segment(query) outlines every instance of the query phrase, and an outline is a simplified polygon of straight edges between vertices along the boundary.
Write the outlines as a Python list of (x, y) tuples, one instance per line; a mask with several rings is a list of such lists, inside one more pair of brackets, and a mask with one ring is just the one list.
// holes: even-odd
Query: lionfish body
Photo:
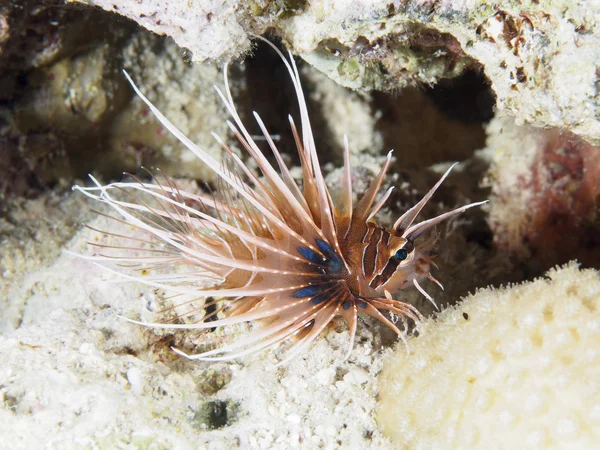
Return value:
[[(404, 334), (389, 317), (389, 313), (418, 322), (420, 317), (415, 307), (392, 298), (391, 293), (412, 284), (431, 300), (418, 283), (425, 278), (432, 279), (428, 254), (432, 243), (415, 244), (417, 238), (445, 219), (480, 203), (470, 204), (415, 225), (414, 219), (448, 174), (450, 169), (422, 200), (398, 219), (390, 230), (377, 226), (373, 219), (391, 192), (391, 188), (375, 202), (391, 159), (391, 152), (378, 176), (357, 204), (353, 206), (349, 147), (346, 139), (340, 199), (332, 200), (321, 171), (297, 68), (291, 55), (289, 62), (270, 42), (266, 41), (281, 57), (288, 70), (297, 94), (301, 118), (301, 135), (290, 116), (291, 129), (296, 142), (302, 169), (302, 183), (298, 184), (291, 175), (272, 139), (258, 115), (254, 115), (277, 162), (279, 171), (271, 165), (243, 124), (233, 103), (225, 70), (225, 94), (216, 88), (234, 121), (229, 125), (241, 145), (255, 161), (263, 177), (259, 179), (218, 136), (214, 135), (226, 154), (220, 163), (195, 145), (150, 103), (126, 75), (136, 92), (166, 127), (218, 175), (218, 185), (212, 196), (181, 192), (170, 178), (149, 183), (137, 180), (106, 185), (76, 189), (111, 206), (132, 234), (111, 234), (131, 244), (105, 248), (90, 259), (118, 264), (114, 271), (124, 277), (173, 292), (173, 299), (181, 298), (178, 308), (189, 305), (190, 309), (177, 315), (180, 323), (135, 323), (162, 328), (200, 330), (263, 319), (264, 325), (234, 343), (195, 355), (175, 351), (189, 358), (208, 361), (228, 360), (271, 347), (295, 337), (289, 356), (293, 356), (308, 345), (339, 314), (345, 319), (350, 329), (350, 352), (356, 331), (358, 314), (363, 313), (379, 319), (390, 327), (404, 340)], [(131, 269), (134, 274), (124, 274), (123, 267)], [(174, 273), (164, 272), (167, 267), (176, 269)]]

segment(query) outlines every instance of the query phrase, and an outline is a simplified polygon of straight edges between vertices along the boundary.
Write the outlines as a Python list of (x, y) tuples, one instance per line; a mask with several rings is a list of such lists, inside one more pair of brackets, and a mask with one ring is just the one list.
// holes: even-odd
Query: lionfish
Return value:
[[(290, 114), (289, 121), (301, 164), (302, 184), (296, 182), (259, 115), (254, 111), (254, 116), (275, 159), (279, 170), (270, 163), (242, 122), (233, 101), (228, 82), (227, 64), (224, 68), (224, 92), (214, 87), (234, 121), (227, 124), (260, 171), (260, 179), (218, 135), (211, 133), (225, 153), (220, 163), (193, 143), (144, 96), (126, 72), (126, 77), (137, 94), (166, 128), (218, 176), (217, 186), (209, 196), (181, 191), (172, 179), (155, 177), (153, 182), (144, 182), (137, 178), (103, 186), (90, 175), (96, 186), (73, 188), (108, 205), (121, 217), (110, 217), (131, 234), (116, 234), (93, 229), (130, 242), (122, 246), (98, 245), (114, 253), (98, 253), (87, 258), (117, 264), (117, 269), (106, 268), (128, 279), (171, 292), (185, 300), (175, 306), (202, 304), (176, 316), (176, 323), (151, 323), (129, 320), (136, 324), (169, 329), (201, 330), (260, 320), (265, 324), (230, 344), (191, 356), (175, 348), (175, 352), (190, 359), (206, 361), (230, 360), (273, 347), (290, 340), (286, 361), (307, 347), (337, 315), (341, 315), (349, 326), (350, 344), (346, 358), (350, 356), (357, 328), (357, 315), (361, 313), (374, 317), (389, 326), (406, 343), (407, 318), (419, 324), (421, 316), (414, 306), (394, 299), (391, 294), (408, 286), (415, 286), (429, 301), (434, 302), (418, 283), (427, 277), (442, 286), (430, 273), (432, 241), (417, 244), (418, 238), (444, 220), (485, 202), (472, 203), (416, 224), (416, 217), (450, 172), (452, 166), (422, 199), (405, 213), (388, 229), (378, 226), (373, 219), (391, 194), (392, 188), (375, 201), (391, 161), (391, 151), (377, 176), (355, 206), (353, 202), (349, 144), (345, 136), (343, 177), (339, 199), (334, 202), (326, 185), (319, 161), (298, 70), (290, 51), (288, 60), (275, 45), (265, 40), (281, 58), (293, 83), (300, 111), (301, 134)], [(403, 319), (405, 331), (396, 327), (397, 318)], [(123, 266), (133, 270), (135, 274), (123, 274)]]

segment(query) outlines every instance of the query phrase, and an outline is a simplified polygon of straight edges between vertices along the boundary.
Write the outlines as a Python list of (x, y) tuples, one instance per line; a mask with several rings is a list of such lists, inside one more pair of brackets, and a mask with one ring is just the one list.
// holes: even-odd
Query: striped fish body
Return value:
[(362, 279), (356, 281), (349, 277), (348, 283), (350, 291), (357, 297), (383, 296), (383, 290), (392, 277), (401, 261), (395, 258), (395, 253), (407, 244), (407, 240), (395, 234), (394, 230), (388, 230), (378, 226), (373, 222), (367, 222), (362, 218), (355, 218), (352, 222), (350, 229), (344, 238), (340, 240), (340, 248), (352, 272)]

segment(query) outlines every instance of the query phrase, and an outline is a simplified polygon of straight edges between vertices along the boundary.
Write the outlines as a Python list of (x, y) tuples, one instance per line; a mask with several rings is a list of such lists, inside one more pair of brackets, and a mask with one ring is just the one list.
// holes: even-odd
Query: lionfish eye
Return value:
[(403, 261), (403, 260), (407, 259), (408, 255), (408, 251), (406, 249), (402, 248), (398, 250), (397, 250), (395, 254), (395, 258), (399, 261)]

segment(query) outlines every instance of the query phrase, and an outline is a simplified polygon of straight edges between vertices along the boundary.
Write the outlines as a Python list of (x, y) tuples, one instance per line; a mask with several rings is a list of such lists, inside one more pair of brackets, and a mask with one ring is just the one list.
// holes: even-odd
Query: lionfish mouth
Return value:
[(122, 277), (171, 292), (175, 320), (163, 323), (149, 323), (128, 319), (132, 323), (158, 328), (198, 330), (262, 320), (264, 325), (228, 345), (190, 356), (175, 348), (176, 353), (193, 360), (212, 361), (231, 360), (291, 341), (284, 363), (308, 346), (336, 316), (341, 315), (350, 327), (349, 357), (356, 332), (358, 313), (374, 316), (394, 330), (405, 343), (406, 330), (402, 331), (388, 317), (387, 312), (419, 322), (421, 316), (414, 307), (392, 298), (391, 292), (412, 284), (432, 301), (419, 284), (419, 279), (430, 278), (428, 252), (432, 244), (419, 244), (415, 242), (421, 235), (448, 218), (485, 202), (472, 203), (423, 222), (414, 223), (416, 217), (449, 173), (451, 167), (423, 199), (398, 219), (392, 229), (387, 230), (376, 225), (372, 220), (390, 194), (391, 188), (375, 203), (391, 159), (390, 153), (381, 171), (357, 205), (353, 206), (349, 144), (345, 138), (343, 179), (340, 199), (334, 204), (322, 174), (298, 70), (290, 52), (288, 59), (270, 42), (258, 36), (278, 54), (286, 67), (295, 89), (300, 109), (301, 134), (290, 115), (289, 120), (302, 167), (302, 183), (297, 183), (291, 175), (272, 138), (258, 114), (253, 114), (277, 162), (279, 171), (271, 165), (240, 119), (229, 89), (226, 65), (224, 69), (224, 92), (215, 87), (234, 122), (227, 122), (239, 142), (260, 169), (261, 180), (217, 135), (212, 134), (222, 148), (224, 156), (219, 162), (192, 142), (145, 97), (129, 76), (124, 73), (134, 90), (166, 128), (218, 176), (218, 187), (210, 196), (184, 192), (169, 177), (154, 177), (153, 182), (144, 182), (135, 177), (127, 181), (102, 185), (90, 176), (95, 186), (74, 188), (91, 198), (107, 204), (118, 216), (113, 218), (123, 230), (118, 233), (103, 232), (125, 242), (115, 246), (91, 244), (101, 248), (92, 256), (85, 256)]

